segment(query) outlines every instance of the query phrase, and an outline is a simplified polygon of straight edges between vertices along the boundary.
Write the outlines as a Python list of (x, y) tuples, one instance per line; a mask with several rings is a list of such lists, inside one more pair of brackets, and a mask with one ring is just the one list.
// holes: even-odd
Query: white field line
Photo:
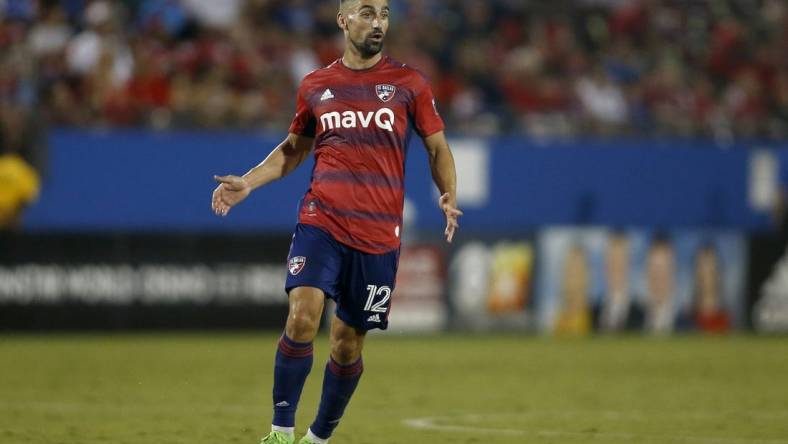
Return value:
[[(553, 416), (545, 412), (531, 414), (527, 413), (475, 414), (452, 416), (414, 418), (405, 419), (401, 422), (406, 426), (412, 429), (462, 433), (518, 436), (555, 437), (594, 438), (616, 438), (631, 441), (642, 439), (664, 442), (666, 441), (717, 444), (788, 444), (788, 439), (771, 439), (728, 437), (716, 437), (704, 436), (639, 434), (615, 432), (582, 432), (558, 430), (542, 430), (522, 428), (499, 428), (474, 426), (470, 424), (486, 420), (497, 420), (511, 418), (541, 417), (545, 418), (549, 417), (553, 419), (584, 415), (588, 417), (598, 414), (616, 419), (637, 417), (642, 419), (653, 418), (652, 412), (623, 412), (607, 411), (595, 412), (562, 412)], [(686, 414), (677, 413), (664, 415), (663, 417), (680, 417), (687, 418)], [(788, 416), (788, 411), (777, 411), (783, 416)], [(720, 415), (708, 415), (710, 419)]]
[(678, 410), (672, 411), (626, 410), (628, 411), (608, 410), (576, 411), (568, 410), (555, 411), (544, 410), (540, 411), (531, 411), (488, 414), (465, 414), (451, 418), (461, 418), (467, 421), (485, 421), (491, 419), (503, 419), (507, 418), (526, 419), (542, 418), (547, 419), (571, 419), (592, 417), (608, 420), (623, 420), (646, 421), (654, 418), (683, 420), (690, 419), (724, 419), (728, 416), (762, 419), (788, 419), (788, 410), (749, 411), (745, 410), (691, 411)]

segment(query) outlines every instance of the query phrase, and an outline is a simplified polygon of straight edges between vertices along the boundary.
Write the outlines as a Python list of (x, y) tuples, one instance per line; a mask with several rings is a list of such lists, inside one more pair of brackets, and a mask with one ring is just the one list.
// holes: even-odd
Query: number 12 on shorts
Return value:
[[(386, 305), (391, 296), (391, 287), (385, 286), (367, 285), (368, 297), (365, 305), (364, 310), (379, 313), (386, 313), (388, 309)], [(380, 296), (382, 297), (377, 303), (375, 301), (376, 296)]]

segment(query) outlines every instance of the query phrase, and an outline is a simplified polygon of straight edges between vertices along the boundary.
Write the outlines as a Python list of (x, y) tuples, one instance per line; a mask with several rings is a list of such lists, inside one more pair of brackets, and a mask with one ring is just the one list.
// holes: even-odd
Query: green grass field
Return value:
[[(332, 444), (393, 443), (683, 443), (720, 444), (788, 443), (788, 338), (677, 338), (671, 339), (603, 338), (564, 340), (512, 336), (461, 336), (405, 337), (389, 334), (370, 336), (365, 353), (365, 375)], [(269, 427), (272, 360), (276, 339), (274, 335), (201, 334), (189, 335), (152, 334), (115, 336), (0, 336), (0, 444), (214, 444), (257, 443)], [(327, 343), (323, 337), (316, 345), (315, 366), (302, 398), (298, 420), (299, 434), (309, 425), (317, 406)]]

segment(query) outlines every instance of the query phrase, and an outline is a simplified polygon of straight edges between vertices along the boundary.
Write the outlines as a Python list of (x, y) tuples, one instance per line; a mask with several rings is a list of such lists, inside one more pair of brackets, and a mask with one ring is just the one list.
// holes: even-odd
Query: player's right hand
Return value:
[(212, 194), (212, 208), (215, 214), (219, 216), (226, 216), (231, 208), (247, 197), (251, 193), (251, 188), (244, 178), (231, 175), (226, 176), (214, 176), (214, 178), (219, 184)]

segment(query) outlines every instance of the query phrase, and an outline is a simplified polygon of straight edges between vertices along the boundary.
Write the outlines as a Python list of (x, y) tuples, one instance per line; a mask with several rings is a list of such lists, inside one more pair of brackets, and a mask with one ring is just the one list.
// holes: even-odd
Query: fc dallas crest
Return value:
[(290, 274), (295, 276), (301, 272), (305, 265), (306, 261), (306, 257), (302, 256), (297, 256), (291, 258), (288, 266)]
[(376, 93), (380, 100), (384, 102), (388, 102), (393, 97), (396, 92), (396, 87), (392, 85), (388, 84), (379, 84), (375, 86)]

